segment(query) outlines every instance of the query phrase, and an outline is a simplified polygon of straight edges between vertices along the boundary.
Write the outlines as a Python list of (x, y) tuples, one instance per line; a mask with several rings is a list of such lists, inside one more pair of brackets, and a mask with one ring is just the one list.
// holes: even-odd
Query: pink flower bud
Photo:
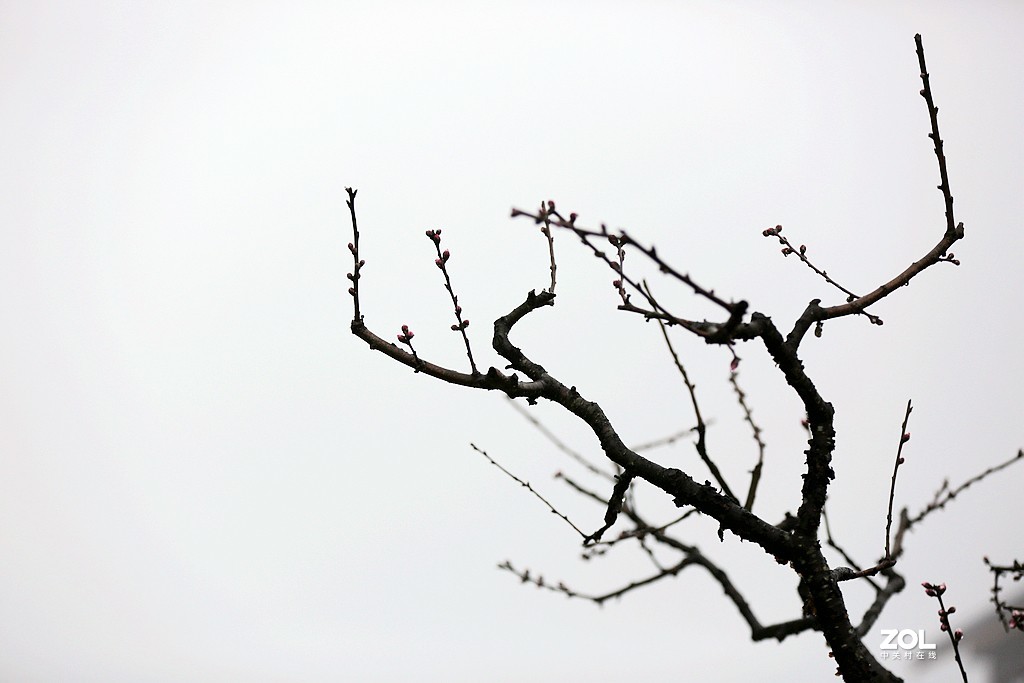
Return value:
[(469, 319), (466, 319), (462, 321), (462, 328), (466, 328), (468, 327), (470, 323)]
[(910, 433), (908, 432), (909, 433), (904, 433), (902, 436), (901, 443), (905, 443), (909, 441), (911, 437)]
[(450, 254), (449, 250), (446, 249), (442, 254), (441, 259), (446, 262), (450, 258)]
[(964, 634), (962, 630), (963, 629), (956, 629), (954, 633), (954, 638), (955, 642), (959, 643), (963, 638)]
[(443, 269), (444, 267), (442, 259), (438, 258), (439, 259), (435, 259), (435, 265), (439, 268)]
[(739, 365), (740, 361), (739, 357), (734, 357), (730, 364), (730, 370), (734, 372), (736, 371)]

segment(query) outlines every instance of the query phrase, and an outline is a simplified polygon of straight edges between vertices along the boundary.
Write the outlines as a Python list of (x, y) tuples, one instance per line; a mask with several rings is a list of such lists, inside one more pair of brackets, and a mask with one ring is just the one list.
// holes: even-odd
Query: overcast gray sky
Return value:
[[(583, 564), (575, 533), (468, 447), (471, 440), (526, 479), (583, 527), (598, 527), (603, 511), (550, 478), (558, 469), (582, 475), (501, 399), (440, 384), (371, 352), (349, 333), (347, 185), (359, 188), (366, 322), (385, 338), (409, 323), (424, 357), (460, 368), (466, 364), (424, 229), (441, 228), (480, 364), (496, 364), (487, 323), (548, 283), (546, 247), (532, 226), (507, 215), (551, 197), (585, 223), (627, 227), (703, 284), (730, 298), (745, 298), (785, 329), (811, 298), (841, 299), (760, 232), (776, 223), (846, 287), (865, 292), (924, 254), (940, 237), (944, 218), (912, 38), (923, 33), (964, 241), (954, 249), (964, 265), (936, 267), (876, 308), (882, 328), (857, 318), (832, 322), (803, 348), (807, 369), (837, 410), (837, 474), (829, 508), (834, 530), (864, 564), (881, 554), (891, 463), (907, 398), (916, 402), (896, 503), (919, 509), (948, 475), (955, 484), (1021, 448), (1024, 135), (1019, 3), (974, 3), (540, 2), (494, 3), (0, 2), (0, 314), (6, 322), (0, 341), (0, 613), (0, 678), (7, 680), (474, 681), (825, 679), (833, 670), (819, 635), (751, 645), (746, 626), (710, 579), (696, 569), (601, 608), (524, 586), (495, 566), (506, 559), (582, 590), (600, 592), (648, 575), (652, 565), (633, 547)], [(564, 381), (603, 405), (629, 443), (641, 442), (693, 425), (687, 398), (655, 328), (616, 310), (611, 275), (564, 236), (559, 239), (559, 304), (524, 321), (515, 341)], [(909, 537), (903, 570), (911, 587), (893, 601), (877, 628), (937, 629), (935, 606), (915, 584), (943, 580), (965, 617), (990, 613), (983, 556), (1023, 559), (1017, 516), (1022, 469), (976, 487)], [(769, 445), (760, 512), (771, 520), (796, 507), (803, 456), (799, 406), (763, 350), (742, 346), (741, 380)], [(698, 385), (712, 450), (728, 475), (741, 482), (757, 455), (727, 386), (729, 354), (679, 336), (679, 348)], [(680, 532), (731, 569), (763, 622), (796, 618), (799, 608), (790, 572), (699, 519)], [(548, 405), (531, 409), (578, 449), (599, 457), (587, 432)], [(705, 476), (688, 441), (660, 452), (662, 462)], [(669, 282), (653, 281), (678, 310), (705, 314), (699, 301)], [(947, 661), (923, 664), (906, 675), (956, 674)], [(672, 509), (655, 494), (647, 509), (667, 519)], [(852, 590), (851, 609), (862, 610), (869, 595)]]

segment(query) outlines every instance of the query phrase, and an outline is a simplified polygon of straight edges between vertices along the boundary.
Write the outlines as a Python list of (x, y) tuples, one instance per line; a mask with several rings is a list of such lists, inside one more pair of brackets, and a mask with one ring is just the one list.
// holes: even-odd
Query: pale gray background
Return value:
[[(498, 362), (488, 348), (489, 322), (547, 283), (546, 247), (528, 223), (508, 220), (508, 209), (553, 198), (589, 225), (627, 226), (705, 284), (789, 324), (810, 298), (841, 299), (759, 232), (777, 223), (846, 286), (863, 292), (922, 255), (941, 235), (943, 210), (913, 47), (914, 32), (924, 35), (965, 240), (954, 249), (964, 266), (938, 266), (877, 308), (883, 328), (854, 318), (835, 322), (803, 348), (807, 368), (838, 412), (837, 483), (830, 498), (833, 526), (864, 563), (880, 555), (891, 463), (906, 399), (916, 403), (897, 503), (921, 507), (946, 475), (958, 482), (1021, 448), (1022, 134), (1022, 7), (1016, 3), (538, 3), (212, 3), (4, 2), (0, 4), (0, 354), (0, 643), (2, 680), (417, 681), (834, 680), (819, 635), (750, 645), (746, 625), (699, 569), (600, 608), (520, 585), (494, 565), (507, 558), (583, 590), (602, 591), (646, 575), (651, 565), (632, 548), (581, 564), (574, 533), (468, 447), (473, 440), (538, 488), (583, 527), (598, 526), (603, 509), (576, 498), (549, 475), (572, 466), (500, 399), (439, 384), (371, 352), (349, 333), (347, 184), (360, 188), (366, 322), (385, 337), (409, 323), (426, 358), (465, 367), (424, 229), (441, 227), (482, 365)], [(527, 319), (515, 337), (540, 363), (602, 405), (633, 444), (693, 424), (687, 400), (655, 328), (616, 310), (610, 274), (563, 235), (558, 305)], [(911, 536), (903, 570), (909, 582), (944, 581), (964, 616), (990, 615), (983, 555), (1021, 559), (1018, 469), (974, 489)], [(743, 346), (742, 380), (770, 446), (760, 511), (772, 519), (795, 506), (803, 457), (799, 406), (763, 351)], [(728, 390), (728, 354), (678, 337), (710, 419), (710, 448), (740, 488), (755, 449)], [(792, 576), (749, 545), (696, 520), (683, 532), (731, 570), (765, 622), (799, 616)], [(937, 628), (934, 603), (915, 585), (894, 601), (877, 628)], [(591, 455), (593, 439), (549, 405), (534, 412)], [(682, 289), (654, 280), (680, 314), (710, 311)], [(657, 456), (705, 477), (687, 442)], [(956, 676), (949, 659), (903, 672)], [(862, 610), (869, 594), (852, 591), (851, 608)]]

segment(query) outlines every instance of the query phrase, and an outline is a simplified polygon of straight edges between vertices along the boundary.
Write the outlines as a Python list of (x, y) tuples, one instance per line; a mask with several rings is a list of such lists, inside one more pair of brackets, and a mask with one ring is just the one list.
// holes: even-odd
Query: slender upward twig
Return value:
[(898, 469), (903, 462), (902, 451), (904, 446), (911, 437), (907, 429), (909, 418), (912, 411), (912, 405), (909, 399), (901, 429), (901, 433), (892, 476), (888, 504), (885, 541), (885, 560), (892, 559), (890, 548), (890, 541), (892, 521), (892, 514)]
[(757, 488), (760, 482), (764, 461), (764, 455), (766, 446), (761, 436), (761, 429), (753, 420), (752, 411), (746, 401), (746, 395), (737, 382), (738, 372), (735, 368), (730, 371), (729, 381), (736, 393), (738, 402), (744, 414), (744, 418), (751, 428), (753, 438), (758, 448), (758, 460), (751, 472), (751, 478), (747, 496), (744, 506), (747, 510), (752, 510)]
[(550, 223), (546, 213), (541, 230), (546, 239), (548, 247), (549, 257), (550, 285), (547, 291), (554, 294), (556, 283), (556, 274), (557, 268), (554, 247), (554, 238)]
[(359, 233), (355, 208), (355, 200), (358, 190), (347, 186), (346, 191), (348, 198), (346, 202), (349, 209), (353, 234), (353, 240), (347, 246), (353, 257), (353, 272), (346, 274), (352, 285), (348, 290), (353, 299), (354, 310), (353, 321), (361, 321), (359, 289), (360, 270), (366, 262), (359, 259)]
[(697, 422), (695, 429), (697, 436), (695, 448), (699, 456), (713, 476), (725, 495), (738, 501), (718, 467), (708, 454), (706, 442), (706, 424), (702, 416), (696, 394), (696, 387), (692, 382), (673, 345), (667, 331), (665, 324), (659, 320), (659, 328), (667, 348), (688, 392)]
[(462, 308), (459, 304), (458, 297), (454, 291), (447, 265), (451, 255), (447, 248), (442, 252), (440, 244), (441, 240), (441, 229), (427, 230), (426, 235), (433, 243), (437, 256), (435, 264), (444, 275), (445, 287), (452, 301), (454, 313), (458, 323), (451, 325), (451, 330), (460, 332), (463, 340), (473, 376), (479, 374), (474, 358), (466, 330), (470, 323), (469, 319), (464, 318), (462, 314)]

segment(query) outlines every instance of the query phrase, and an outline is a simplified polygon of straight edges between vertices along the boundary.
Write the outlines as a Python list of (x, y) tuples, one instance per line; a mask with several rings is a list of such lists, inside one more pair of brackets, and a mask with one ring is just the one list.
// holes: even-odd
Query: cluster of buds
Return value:
[(949, 262), (957, 266), (960, 266), (960, 261), (953, 256), (955, 255), (951, 252), (944, 257), (939, 259), (942, 261)]
[(401, 329), (402, 333), (397, 336), (398, 342), (411, 346), (411, 341), (415, 335), (408, 325), (402, 325)]
[(772, 228), (765, 229), (761, 234), (766, 237), (777, 236), (782, 232), (782, 225), (778, 225)]
[(940, 629), (944, 632), (949, 633), (954, 646), (962, 640), (964, 636), (962, 629), (951, 630), (948, 616), (956, 612), (956, 606), (945, 607), (941, 597), (946, 590), (946, 584), (932, 584), (928, 582), (922, 582), (922, 586), (928, 596), (935, 597), (939, 600), (940, 608), (938, 612), (940, 619)]
[(426, 236), (432, 240), (436, 244), (440, 244), (441, 229), (436, 230), (428, 230), (425, 232)]
[(438, 267), (443, 269), (445, 264), (450, 258), (450, 251), (445, 249), (439, 258), (435, 259), (435, 265)]
[(1009, 628), (1024, 631), (1024, 611), (1016, 609), (1011, 611), (1008, 623)]

